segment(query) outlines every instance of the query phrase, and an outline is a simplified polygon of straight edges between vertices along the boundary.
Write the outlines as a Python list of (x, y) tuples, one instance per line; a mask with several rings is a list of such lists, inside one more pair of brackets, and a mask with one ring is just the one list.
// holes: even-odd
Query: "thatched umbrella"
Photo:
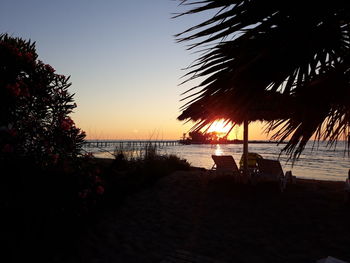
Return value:
[(196, 101), (185, 107), (182, 113), (178, 118), (180, 120), (191, 120), (196, 122), (192, 129), (199, 130), (209, 125), (217, 119), (223, 119), (228, 122), (232, 122), (236, 124), (243, 124), (244, 129), (243, 148), (243, 169), (246, 174), (247, 172), (248, 144), (248, 123), (252, 121), (279, 121), (288, 117), (290, 113), (289, 109), (291, 108), (295, 100), (292, 96), (284, 95), (277, 92), (266, 91), (258, 96), (237, 98), (237, 96), (231, 97), (227, 94), (223, 93), (224, 94), (217, 93), (211, 96), (206, 96)]
[(295, 158), (299, 156), (309, 139), (315, 134), (317, 139), (329, 139), (332, 143), (345, 136), (349, 143), (350, 111), (350, 33), (350, 6), (344, 0), (322, 1), (311, 0), (307, 2), (299, 0), (294, 1), (258, 0), (205, 0), (201, 1), (181, 0), (182, 5), (189, 4), (192, 9), (178, 16), (206, 11), (214, 11), (215, 15), (207, 20), (177, 35), (177, 41), (191, 41), (190, 49), (202, 47), (204, 52), (189, 69), (187, 76), (189, 80), (203, 76), (205, 80), (188, 91), (187, 104), (181, 109), (185, 112), (178, 118), (196, 121), (196, 127), (212, 122), (216, 116), (240, 123), (250, 114), (248, 110), (255, 102), (254, 98), (261, 95), (265, 91), (291, 96), (295, 102), (282, 117), (276, 120), (269, 115), (262, 118), (270, 123), (271, 130), (277, 130), (273, 138), (281, 141), (290, 140), (284, 149)]

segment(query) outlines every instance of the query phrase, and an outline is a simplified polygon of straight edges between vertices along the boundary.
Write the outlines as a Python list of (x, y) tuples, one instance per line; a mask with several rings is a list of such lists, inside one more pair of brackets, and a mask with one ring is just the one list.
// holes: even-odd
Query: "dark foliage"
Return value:
[(34, 43), (18, 38), (14, 38), (7, 35), (0, 35), (0, 150), (0, 161), (14, 156), (29, 157), (43, 167), (56, 162), (61, 159), (74, 158), (79, 155), (86, 134), (76, 127), (69, 115), (76, 106), (73, 100), (73, 95), (67, 91), (70, 86), (69, 77), (57, 74), (51, 66), (40, 61), (36, 52)]
[(19, 262), (33, 258), (36, 262), (47, 261), (54, 254), (67, 245), (84, 221), (84, 216), (96, 207), (96, 202), (103, 198), (104, 183), (100, 176), (100, 172), (91, 164), (91, 158), (82, 157), (82, 146), (84, 142), (85, 133), (75, 126), (73, 120), (69, 117), (76, 105), (73, 99), (73, 95), (67, 91), (70, 86), (69, 77), (56, 74), (53, 68), (39, 60), (35, 48), (35, 44), (20, 38), (11, 37), (5, 34), (0, 36), (0, 163), (1, 170), (0, 193), (0, 207), (2, 214), (0, 221), (2, 246), (5, 250), (4, 258), (8, 258), (9, 262)]
[(349, 140), (350, 106), (350, 10), (347, 1), (339, 0), (322, 2), (314, 0), (310, 1), (285, 1), (207, 0), (203, 1), (185, 0), (180, 3), (190, 6), (190, 10), (177, 16), (205, 12), (212, 12), (213, 16), (199, 25), (194, 26), (176, 36), (178, 41), (190, 41), (189, 49), (201, 48), (202, 54), (189, 69), (188, 80), (203, 77), (204, 79), (200, 84), (187, 91), (192, 93), (185, 98), (188, 102), (182, 107), (183, 113), (179, 116), (180, 120), (194, 120), (197, 124), (194, 129), (201, 128), (216, 119), (222, 118), (240, 124), (244, 119), (253, 120), (266, 120), (270, 123), (269, 130), (275, 132), (273, 138), (282, 141), (290, 139), (284, 150), (291, 154), (294, 158), (298, 157), (311, 137), (315, 134), (317, 139), (330, 140), (331, 143), (341, 139)]
[(128, 153), (128, 150), (122, 150), (118, 149), (114, 160), (106, 173), (106, 202), (112, 202), (113, 206), (117, 202), (121, 202), (126, 195), (151, 186), (161, 178), (170, 174), (175, 171), (184, 170), (190, 170), (191, 168), (190, 164), (184, 159), (182, 159), (174, 155), (167, 155), (163, 156), (158, 153), (156, 147), (150, 145), (145, 147), (145, 149), (141, 149), (142, 153), (138, 153), (138, 157), (136, 158)]

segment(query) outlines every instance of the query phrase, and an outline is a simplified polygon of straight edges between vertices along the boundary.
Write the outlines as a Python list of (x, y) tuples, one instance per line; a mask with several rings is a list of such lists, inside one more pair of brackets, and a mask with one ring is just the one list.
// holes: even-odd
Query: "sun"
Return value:
[(216, 134), (221, 135), (223, 136), (227, 134), (230, 130), (232, 127), (232, 123), (227, 123), (223, 119), (215, 121), (210, 125), (210, 126), (208, 130), (207, 131), (208, 133), (213, 132), (218, 133)]

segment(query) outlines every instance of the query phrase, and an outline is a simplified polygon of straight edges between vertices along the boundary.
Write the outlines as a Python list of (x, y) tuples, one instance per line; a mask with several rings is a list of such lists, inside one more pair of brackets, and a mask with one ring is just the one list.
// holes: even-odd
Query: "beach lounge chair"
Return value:
[(165, 259), (162, 260), (161, 263), (175, 263), (173, 262), (180, 263), (191, 263), (189, 262), (196, 263), (204, 263), (202, 262), (209, 263), (225, 263), (222, 261), (220, 261), (216, 259), (197, 254), (194, 253), (189, 251), (183, 250), (177, 250), (172, 253), (166, 255)]
[(279, 185), (281, 191), (283, 192), (286, 187), (287, 183), (290, 182), (295, 183), (296, 177), (292, 175), (291, 171), (287, 171), (285, 175), (282, 168), (282, 167), (279, 161), (277, 160), (263, 159), (259, 159), (257, 160), (258, 166), (258, 172), (256, 178), (259, 181), (264, 181), (277, 182)]
[(238, 167), (232, 155), (212, 155), (212, 158), (214, 162), (213, 168), (211, 169), (216, 171), (216, 173), (225, 174), (229, 174), (236, 175), (240, 174)]
[(347, 263), (346, 261), (340, 260), (340, 259), (329, 256), (327, 257), (316, 261), (316, 263)]
[[(254, 172), (256, 170), (257, 166), (257, 159), (263, 159), (263, 158), (260, 154), (252, 152), (248, 152), (248, 169), (252, 172)], [(240, 165), (240, 169), (243, 169), (244, 155), (243, 153), (242, 155), (239, 164)]]
[(347, 179), (346, 177), (344, 188), (344, 198), (345, 202), (350, 202), (350, 170), (349, 168), (348, 177)]

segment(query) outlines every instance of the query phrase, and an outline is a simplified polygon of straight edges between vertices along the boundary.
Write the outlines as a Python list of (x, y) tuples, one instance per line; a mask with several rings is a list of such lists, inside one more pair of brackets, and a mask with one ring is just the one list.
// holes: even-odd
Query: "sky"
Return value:
[[(195, 85), (196, 81), (180, 85), (186, 72), (185, 68), (199, 56), (186, 49), (186, 43), (176, 43), (174, 35), (208, 18), (210, 14), (191, 15), (173, 19), (173, 14), (186, 10), (177, 0), (59, 0), (0, 0), (0, 32), (35, 41), (39, 59), (55, 68), (57, 73), (69, 76), (72, 83), (69, 91), (75, 94), (74, 99), (78, 106), (72, 116), (77, 126), (86, 132), (88, 139), (178, 139), (191, 128), (192, 123), (181, 122), (176, 119), (180, 112), (180, 108), (184, 103), (181, 99), (181, 93)], [(252, 123), (249, 129), (249, 140), (268, 139), (264, 133), (262, 123)], [(242, 138), (241, 128), (231, 133), (230, 138)]]

